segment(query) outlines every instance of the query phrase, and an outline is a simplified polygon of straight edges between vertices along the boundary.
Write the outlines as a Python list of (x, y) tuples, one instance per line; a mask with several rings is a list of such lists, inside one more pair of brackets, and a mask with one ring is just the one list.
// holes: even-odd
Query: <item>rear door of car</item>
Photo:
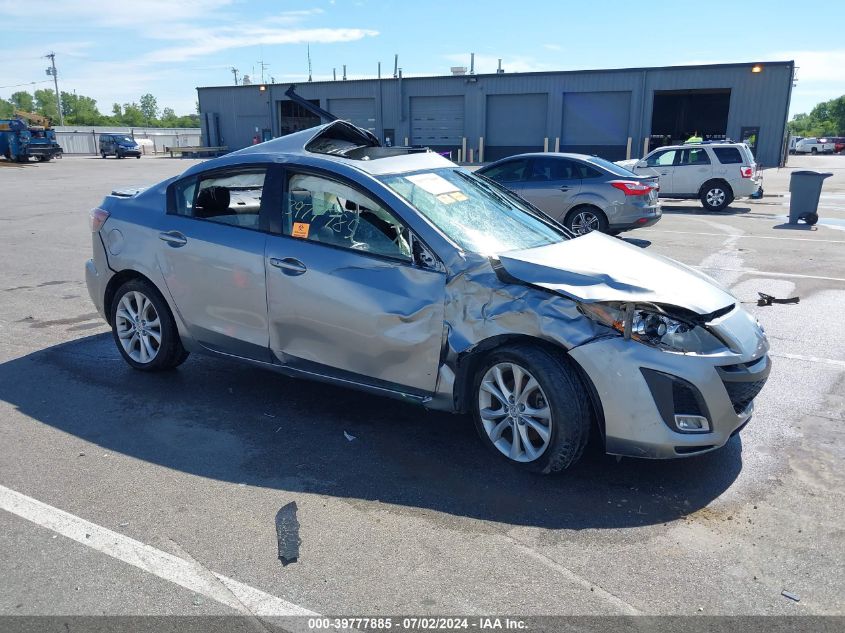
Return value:
[(308, 372), (338, 376), (343, 379), (408, 392), (432, 393), (435, 389), (444, 332), (445, 272), (440, 268), (416, 263), (415, 236), (400, 217), (370, 192), (350, 181), (322, 171), (287, 169), (282, 205), (278, 207), (279, 234), (268, 236), (265, 258), (271, 349), (283, 364)]
[(679, 155), (673, 170), (673, 191), (678, 194), (690, 194), (697, 195), (702, 185), (712, 177), (714, 167), (705, 148), (700, 146), (683, 148), (679, 151)]
[(215, 170), (178, 181), (169, 189), (169, 210), (159, 234), (158, 263), (177, 310), (194, 340), (211, 350), (261, 361), (269, 361), (267, 309), (264, 258), (266, 237), (261, 216), (263, 208), (278, 199), (278, 167), (257, 164)]
[(582, 183), (578, 164), (567, 158), (556, 156), (533, 157), (530, 161), (527, 179), (523, 183), (519, 192), (521, 196), (546, 213), (557, 219), (561, 219), (573, 204), (572, 200), (580, 191)]

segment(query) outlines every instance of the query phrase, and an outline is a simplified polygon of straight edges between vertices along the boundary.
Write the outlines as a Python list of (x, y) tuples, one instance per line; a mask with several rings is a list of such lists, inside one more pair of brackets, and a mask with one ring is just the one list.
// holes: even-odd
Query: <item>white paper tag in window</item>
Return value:
[(439, 175), (430, 173), (422, 174), (410, 175), (406, 177), (408, 181), (428, 192), (436, 196), (447, 193), (458, 191), (458, 187)]

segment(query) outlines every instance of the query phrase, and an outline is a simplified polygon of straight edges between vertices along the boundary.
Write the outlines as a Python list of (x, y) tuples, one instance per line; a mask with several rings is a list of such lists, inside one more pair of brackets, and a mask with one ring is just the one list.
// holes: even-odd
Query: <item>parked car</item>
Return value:
[(123, 158), (127, 156), (141, 157), (142, 152), (140, 147), (132, 137), (122, 134), (101, 134), (99, 138), (99, 150), (102, 158), (112, 155), (118, 158)]
[(810, 154), (833, 153), (834, 149), (834, 143), (830, 140), (825, 138), (807, 137), (809, 138), (804, 138), (797, 142), (794, 150), (796, 154)]
[(831, 137), (829, 140), (834, 143), (834, 153), (842, 153), (845, 148), (845, 137)]
[(796, 144), (804, 138), (800, 136), (790, 136), (788, 150), (789, 154), (795, 154), (795, 150)]
[(720, 142), (716, 143), (696, 143), (662, 147), (651, 152), (640, 160), (621, 161), (617, 163), (639, 175), (659, 177), (659, 195), (663, 198), (688, 199), (699, 199), (706, 210), (719, 211), (730, 205), (734, 199), (762, 195), (762, 176), (747, 143)]
[(478, 169), (476, 173), (495, 180), (563, 224), (577, 235), (595, 230), (614, 234), (624, 231), (653, 225), (661, 218), (661, 211), (657, 194), (657, 178), (638, 176), (615, 164), (600, 158), (581, 154), (557, 153), (535, 153), (508, 157)]
[(263, 368), (414, 402), (431, 409), (472, 413), (481, 439), (495, 454), (523, 468), (543, 472), (562, 470), (579, 459), (590, 435), (598, 433), (609, 453), (656, 458), (687, 456), (717, 449), (748, 422), (770, 369), (767, 336), (736, 299), (700, 272), (598, 232), (576, 236), (496, 183), (473, 174), (433, 152), (381, 147), (373, 134), (340, 120), (211, 159), (150, 188), (111, 194), (91, 214), (93, 258), (86, 263), (86, 281), (94, 305), (111, 326), (116, 347), (130, 367), (146, 372), (176, 368), (193, 352), (240, 359)]

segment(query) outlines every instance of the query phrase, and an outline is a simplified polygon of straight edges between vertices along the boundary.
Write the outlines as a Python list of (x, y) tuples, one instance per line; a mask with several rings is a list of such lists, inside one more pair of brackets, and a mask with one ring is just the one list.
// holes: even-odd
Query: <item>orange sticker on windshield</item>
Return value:
[(464, 194), (460, 192), (455, 192), (451, 194), (451, 196), (454, 200), (460, 202), (468, 200), (468, 197)]
[(310, 224), (306, 223), (296, 222), (293, 225), (292, 236), (298, 238), (307, 238), (309, 233)]

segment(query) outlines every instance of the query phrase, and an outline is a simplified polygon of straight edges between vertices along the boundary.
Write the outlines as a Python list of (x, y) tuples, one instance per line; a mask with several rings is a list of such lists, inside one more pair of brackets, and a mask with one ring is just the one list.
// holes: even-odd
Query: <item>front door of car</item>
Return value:
[(535, 206), (556, 219), (561, 220), (572, 205), (574, 197), (578, 194), (581, 188), (581, 177), (578, 165), (568, 159), (560, 157), (534, 157), (530, 161), (528, 177), (520, 189), (520, 195)]
[(673, 149), (657, 150), (645, 158), (645, 166), (639, 166), (635, 167), (635, 173), (649, 176), (658, 175), (660, 194), (668, 194), (685, 193), (678, 190), (674, 184), (674, 172), (676, 160), (678, 156), (678, 150)]
[(255, 360), (269, 361), (264, 255), (267, 236), (261, 229), (260, 215), (265, 184), (274, 181), (267, 166), (258, 165), (245, 168), (219, 170), (177, 182), (172, 187), (169, 211), (159, 229), (157, 260), (169, 292), (179, 314), (193, 339), (208, 349)]
[(497, 182), (511, 191), (521, 194), (523, 186), (528, 176), (529, 162), (527, 158), (513, 158), (500, 161), (486, 168), (479, 169), (478, 173)]
[(704, 183), (711, 178), (713, 171), (713, 166), (704, 147), (690, 147), (679, 150), (679, 157), (673, 171), (673, 189), (676, 194), (698, 194), (699, 190)]
[(288, 176), (281, 210), (281, 235), (268, 236), (265, 261), (270, 328), (270, 348), (282, 363), (303, 370), (336, 375), (345, 379), (426, 392), (435, 391), (444, 327), (445, 273), (434, 267), (421, 264), (430, 257), (414, 256), (423, 246), (397, 216), (358, 186), (323, 174), (290, 172)]

